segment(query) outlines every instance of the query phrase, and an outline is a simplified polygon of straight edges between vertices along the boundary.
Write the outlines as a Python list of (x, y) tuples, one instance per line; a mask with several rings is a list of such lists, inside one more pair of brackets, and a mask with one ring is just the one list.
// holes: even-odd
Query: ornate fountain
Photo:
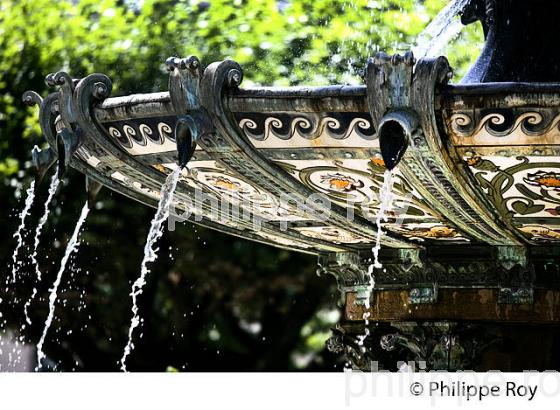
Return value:
[[(543, 369), (556, 363), (550, 352), (560, 336), (556, 326), (560, 317), (560, 85), (558, 76), (560, 61), (546, 24), (560, 7), (552, 2), (472, 0), (461, 12), (464, 24), (481, 21), (488, 39), (477, 62), (460, 84), (448, 85), (453, 73), (445, 57), (416, 59), (411, 53), (390, 56), (380, 53), (368, 61), (363, 85), (347, 86), (272, 88), (242, 88), (243, 69), (231, 59), (203, 67), (196, 57), (168, 59), (169, 91), (111, 98), (112, 81), (102, 73), (75, 80), (62, 71), (47, 77), (47, 83), (59, 89), (43, 99), (31, 91), (24, 95), (25, 103), (40, 105), (40, 125), (50, 147), (32, 152), (39, 178), (56, 162), (61, 176), (69, 166), (86, 175), (88, 193), (93, 197), (102, 185), (152, 207), (157, 205), (161, 184), (178, 164), (184, 167), (175, 193), (174, 215), (229, 234), (292, 250), (318, 255), (320, 270), (336, 276), (342, 296), (343, 318), (327, 345), (334, 352), (344, 352), (354, 368), (369, 369), (373, 360), (389, 368), (396, 359), (423, 362), (426, 368), (496, 368), (511, 370), (529, 366)], [(361, 347), (357, 337), (364, 332), (368, 276), (377, 230), (374, 221), (380, 205), (380, 190), (386, 168), (393, 169), (393, 207), (383, 228), (380, 257), (383, 268), (375, 270), (375, 283), (369, 314), (371, 335)], [(534, 341), (548, 347), (539, 357), (513, 362)]]

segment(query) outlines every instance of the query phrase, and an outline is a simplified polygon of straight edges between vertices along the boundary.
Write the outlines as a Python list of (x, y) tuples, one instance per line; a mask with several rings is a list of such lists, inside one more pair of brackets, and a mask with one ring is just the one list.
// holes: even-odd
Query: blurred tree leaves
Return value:
[[(162, 64), (169, 55), (199, 55), (206, 64), (229, 57), (239, 62), (245, 69), (246, 84), (285, 85), (360, 82), (358, 75), (367, 58), (377, 51), (402, 52), (409, 49), (415, 37), (444, 4), (445, 0), (389, 0), (385, 1), (363, 0), (340, 1), (320, 0), (281, 1), (273, 0), (215, 0), (211, 1), (151, 0), (124, 3), (116, 0), (89, 0), (52, 2), (48, 0), (5, 0), (0, 7), (0, 153), (3, 162), (14, 155), (20, 159), (25, 151), (14, 152), (14, 145), (27, 149), (30, 144), (12, 144), (11, 139), (38, 138), (36, 109), (23, 107), (20, 102), (21, 94), (27, 89), (47, 92), (42, 80), (47, 73), (66, 69), (76, 78), (94, 72), (103, 72), (112, 77), (117, 95), (166, 89), (167, 78)], [(480, 31), (473, 24), (445, 51), (460, 74), (477, 54), (481, 42)], [(16, 172), (15, 162), (0, 167), (3, 175)]]

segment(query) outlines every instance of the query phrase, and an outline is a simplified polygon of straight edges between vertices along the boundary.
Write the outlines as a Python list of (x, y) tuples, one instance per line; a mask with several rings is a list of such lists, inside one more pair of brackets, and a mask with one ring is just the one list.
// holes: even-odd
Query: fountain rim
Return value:
[[(350, 99), (366, 99), (367, 90), (365, 85), (328, 85), (326, 86), (260, 87), (258, 86), (234, 89), (229, 89), (224, 95), (229, 101), (229, 108), (233, 111), (249, 111), (254, 110), (254, 112), (275, 111), (277, 107), (268, 107), (264, 111), (257, 100), (263, 99), (280, 101), (284, 99), (313, 100), (322, 100), (321, 107), (317, 107), (312, 111), (335, 109), (340, 106), (336, 98)], [(156, 117), (159, 115), (174, 114), (169, 91), (160, 91), (152, 93), (140, 93), (106, 98), (99, 104), (95, 106), (95, 115), (100, 122), (128, 119), (144, 116)], [(435, 97), (440, 100), (457, 96), (498, 97), (505, 95), (526, 94), (534, 94), (539, 96), (536, 104), (544, 106), (548, 105), (545, 97), (550, 94), (560, 94), (560, 82), (537, 83), (517, 82), (494, 82), (490, 83), (451, 84), (435, 88)], [(367, 112), (366, 102), (353, 104), (347, 107)], [(118, 110), (140, 106), (146, 107), (139, 112)], [(251, 99), (256, 99), (255, 103), (251, 104)], [(552, 102), (557, 106), (557, 98)], [(301, 111), (307, 111), (303, 106)]]

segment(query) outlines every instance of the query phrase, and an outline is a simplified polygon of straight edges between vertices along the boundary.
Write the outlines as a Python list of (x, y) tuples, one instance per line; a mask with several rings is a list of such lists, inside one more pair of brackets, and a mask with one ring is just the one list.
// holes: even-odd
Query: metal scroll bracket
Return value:
[(210, 118), (200, 103), (199, 95), (200, 89), (200, 84), (202, 73), (201, 64), (198, 58), (194, 56), (190, 56), (185, 58), (171, 57), (167, 59), (166, 63), (169, 73), (169, 88), (170, 98), (175, 112), (177, 116), (177, 121), (174, 132), (177, 149), (178, 164), (181, 168), (185, 167), (192, 157), (196, 148), (196, 143), (203, 135), (215, 132)]

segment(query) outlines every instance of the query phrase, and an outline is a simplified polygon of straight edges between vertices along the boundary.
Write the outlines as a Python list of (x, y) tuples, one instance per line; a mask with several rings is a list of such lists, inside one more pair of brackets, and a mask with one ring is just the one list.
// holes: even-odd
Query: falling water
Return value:
[(146, 283), (145, 279), (150, 271), (147, 265), (153, 262), (157, 259), (157, 254), (158, 248), (154, 249), (154, 246), (163, 233), (164, 223), (168, 218), (175, 190), (181, 170), (178, 166), (167, 178), (162, 188), (157, 210), (155, 215), (151, 222), (151, 224), (144, 249), (144, 257), (141, 264), (141, 270), (139, 278), (133, 283), (132, 290), (130, 294), (132, 298), (132, 311), (133, 315), (128, 334), (128, 340), (121, 359), (121, 370), (126, 372), (126, 359), (134, 347), (132, 340), (133, 332), (140, 322), (139, 311), (137, 303), (137, 298), (143, 291), (143, 287)]
[(47, 200), (44, 205), (44, 212), (36, 228), (34, 239), (34, 249), (31, 258), (32, 263), (35, 267), (37, 282), (33, 289), (32, 294), (24, 306), (24, 311), (26, 322), (31, 325), (31, 321), (28, 314), (28, 309), (37, 292), (37, 286), (41, 279), (41, 273), (38, 262), (37, 257), (38, 246), (39, 246), (42, 229), (48, 218), (50, 211), (49, 206), (56, 192), (60, 182), (57, 174), (54, 174), (49, 187)]
[(379, 269), (383, 266), (379, 261), (379, 253), (381, 246), (381, 239), (383, 232), (381, 223), (387, 220), (387, 213), (390, 209), (392, 204), (393, 198), (392, 190), (393, 186), (393, 176), (392, 171), (386, 170), (384, 174), (384, 182), (379, 192), (380, 202), (380, 207), (376, 217), (376, 225), (377, 229), (375, 246), (372, 249), (374, 260), (369, 270), (371, 275), (374, 268)]
[(437, 55), (443, 47), (449, 43), (453, 39), (457, 37), (463, 27), (459, 19), (454, 19), (465, 7), (469, 0), (453, 0), (445, 7), (439, 13), (418, 36), (416, 43), (412, 50), (416, 58), (420, 58)]
[(364, 334), (358, 337), (358, 345), (363, 346), (365, 340), (370, 334), (369, 328), (370, 306), (371, 295), (375, 284), (374, 269), (379, 269), (383, 267), (379, 260), (379, 253), (381, 246), (381, 239), (383, 234), (382, 223), (387, 221), (387, 213), (391, 208), (393, 200), (393, 176), (392, 171), (386, 170), (384, 174), (384, 182), (379, 192), (380, 204), (378, 212), (376, 216), (376, 226), (377, 230), (376, 235), (375, 245), (372, 249), (373, 257), (373, 262), (369, 267), (367, 273), (367, 281), (364, 303), (364, 311), (363, 315), (364, 323)]
[(67, 245), (65, 253), (61, 261), (61, 264), (55, 282), (50, 290), (49, 301), (49, 313), (39, 342), (37, 346), (37, 370), (41, 369), (41, 363), (45, 356), (42, 349), (48, 330), (52, 322), (54, 315), (55, 303), (57, 299), (57, 292), (67, 263), (72, 253), (78, 249), (79, 243), (79, 234), (82, 226), (86, 219), (89, 212), (89, 208), (87, 202), (83, 206), (80, 216), (73, 233)]
[(24, 208), (20, 214), (20, 223), (16, 232), (13, 237), (17, 239), (17, 244), (12, 256), (13, 263), (12, 268), (12, 280), (14, 284), (16, 282), (17, 272), (20, 265), (18, 262), (18, 254), (21, 247), (23, 243), (23, 239), (22, 235), (25, 224), (25, 220), (28, 215), (32, 205), (35, 195), (35, 181), (32, 181), (29, 187), (26, 192), (27, 195)]
[[(23, 243), (23, 239), (22, 234), (25, 227), (25, 220), (29, 213), (35, 197), (35, 181), (32, 181), (29, 187), (26, 191), (26, 196), (24, 208), (20, 214), (20, 223), (16, 232), (13, 236), (17, 239), (17, 244), (12, 256), (13, 263), (12, 268), (12, 282), (15, 283), (17, 278), (17, 273), (18, 269), (21, 265), (21, 262), (18, 262), (18, 257), (19, 251)], [(8, 352), (9, 360), (9, 366), (12, 366), (14, 359), (12, 353), (16, 354), (15, 358), (17, 361), (17, 344), (15, 344), (11, 352)], [(0, 319), (4, 319), (0, 323), (0, 329), (6, 326), (6, 318), (3, 318), (2, 312), (0, 312)], [(4, 354), (3, 349), (4, 342), (0, 337), (0, 354)], [(5, 284), (7, 286), (9, 282), (9, 278), (7, 275)], [(0, 298), (0, 304), (4, 301)]]

